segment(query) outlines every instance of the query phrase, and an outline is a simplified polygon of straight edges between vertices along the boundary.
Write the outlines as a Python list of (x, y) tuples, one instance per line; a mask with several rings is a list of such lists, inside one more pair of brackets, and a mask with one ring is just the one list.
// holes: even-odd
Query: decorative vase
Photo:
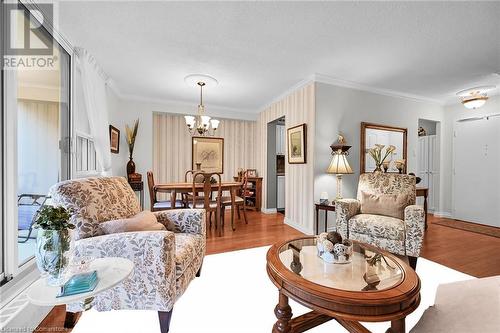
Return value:
[(382, 172), (382, 170), (381, 165), (377, 165), (373, 172), (375, 173), (378, 172)]
[(37, 266), (41, 273), (47, 280), (48, 285), (53, 286), (59, 286), (64, 284), (66, 279), (66, 275), (70, 266), (71, 258), (73, 251), (73, 233), (71, 229), (51, 230), (40, 229), (37, 236), (36, 249), (35, 254)]
[(127, 172), (127, 176), (128, 175), (135, 173), (135, 162), (133, 160), (132, 156), (130, 156), (126, 168)]

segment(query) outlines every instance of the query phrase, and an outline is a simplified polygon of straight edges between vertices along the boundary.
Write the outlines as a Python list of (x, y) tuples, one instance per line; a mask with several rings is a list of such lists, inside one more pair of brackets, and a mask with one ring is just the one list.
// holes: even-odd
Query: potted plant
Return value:
[(69, 222), (70, 214), (64, 207), (44, 206), (39, 212), (34, 225), (35, 228), (40, 229), (37, 235), (36, 250), (35, 255), (38, 268), (42, 274), (42, 277), (46, 277), (48, 285), (57, 286), (64, 284), (65, 276), (69, 266), (73, 244), (72, 230), (76, 227)]
[(134, 124), (133, 128), (131, 129), (127, 124), (126, 127), (126, 138), (129, 149), (129, 160), (126, 167), (127, 171), (127, 175), (129, 175), (135, 173), (135, 163), (133, 160), (133, 155), (134, 147), (138, 129), (139, 119), (137, 119)]

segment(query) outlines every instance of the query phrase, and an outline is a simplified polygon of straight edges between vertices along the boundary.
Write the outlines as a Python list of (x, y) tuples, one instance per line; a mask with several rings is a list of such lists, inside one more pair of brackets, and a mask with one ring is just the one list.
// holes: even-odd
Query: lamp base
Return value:
[(337, 191), (336, 200), (338, 200), (342, 199), (341, 187), (342, 185), (342, 175), (338, 174), (336, 175), (337, 179)]

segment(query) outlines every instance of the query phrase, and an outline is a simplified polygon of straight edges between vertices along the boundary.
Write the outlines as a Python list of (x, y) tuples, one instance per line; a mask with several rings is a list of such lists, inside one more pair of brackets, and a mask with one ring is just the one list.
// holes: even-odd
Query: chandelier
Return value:
[(487, 92), (494, 89), (496, 86), (481, 86), (460, 91), (457, 94), (461, 100), (462, 104), (468, 109), (476, 109), (481, 107), (485, 104), (488, 99)]
[(200, 102), (198, 106), (198, 111), (196, 116), (190, 115), (184, 116), (186, 124), (191, 135), (202, 136), (213, 136), (219, 126), (220, 121), (216, 119), (210, 117), (205, 114), (205, 107), (203, 104), (203, 88), (207, 86), (207, 82), (214, 84), (217, 84), (217, 81), (213, 78), (209, 76), (205, 75), (196, 74), (194, 75), (189, 75), (184, 79), (188, 83), (195, 83), (199, 86), (200, 90)]

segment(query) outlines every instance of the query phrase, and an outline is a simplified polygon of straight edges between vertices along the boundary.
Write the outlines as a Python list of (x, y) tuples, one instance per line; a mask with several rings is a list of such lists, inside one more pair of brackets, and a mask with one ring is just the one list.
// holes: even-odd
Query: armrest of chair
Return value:
[(341, 199), (335, 201), (336, 219), (336, 226), (337, 232), (339, 232), (343, 238), (348, 237), (348, 221), (355, 215), (359, 213), (361, 205), (360, 201), (353, 199)]
[[(130, 232), (105, 235), (81, 239), (75, 242), (75, 257), (91, 256), (95, 258), (114, 257), (120, 257), (130, 259), (134, 264), (134, 271), (129, 277), (115, 287), (96, 296), (93, 305), (98, 311), (105, 311), (113, 309), (132, 309), (168, 311), (172, 308), (176, 298), (175, 236), (173, 232), (167, 231), (143, 231), (141, 232)], [(67, 305), (67, 311), (73, 312), (82, 311), (81, 303)]]
[(158, 221), (164, 225), (170, 231), (178, 233), (182, 233), (199, 234), (205, 236), (206, 232), (206, 213), (204, 209), (172, 209), (170, 210), (158, 211), (154, 213)]
[(410, 256), (418, 257), (420, 253), (421, 248), (424, 234), (425, 226), (425, 212), (422, 206), (416, 205), (410, 205), (405, 208), (404, 214), (405, 222), (406, 244), (406, 254)]
[(167, 268), (174, 267), (175, 249), (175, 237), (173, 232), (167, 231), (142, 231), (140, 232), (130, 232), (111, 234), (81, 239), (75, 241), (75, 257), (80, 257), (89, 256), (95, 258), (118, 257), (126, 258), (132, 260), (134, 263), (136, 271), (147, 267), (148, 270), (153, 270), (162, 269), (162, 271), (157, 271), (154, 275), (161, 276), (165, 276)]

